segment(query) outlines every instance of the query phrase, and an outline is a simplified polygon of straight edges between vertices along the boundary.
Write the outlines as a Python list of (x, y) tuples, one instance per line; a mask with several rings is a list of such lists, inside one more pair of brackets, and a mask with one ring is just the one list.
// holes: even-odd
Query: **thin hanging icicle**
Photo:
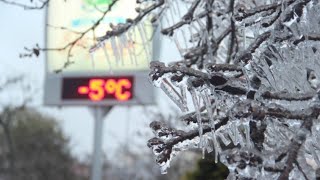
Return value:
[(238, 133), (236, 124), (235, 123), (231, 123), (229, 126), (229, 129), (227, 130), (228, 134), (234, 145), (236, 145), (240, 142), (238, 142), (238, 137), (237, 133)]
[(188, 44), (187, 39), (185, 33), (185, 32), (182, 28), (181, 31), (185, 45), (185, 49), (188, 49)]
[(174, 44), (175, 42), (176, 46), (177, 47), (179, 52), (182, 57), (183, 55), (183, 51), (180, 45), (177, 37), (175, 36), (177, 36), (175, 32), (173, 35)]
[(246, 49), (246, 28), (244, 24), (243, 26), (242, 32), (243, 30), (242, 34), (243, 32), (243, 48)]
[[(164, 16), (165, 21), (166, 19), (167, 24), (165, 25), (170, 26), (170, 22), (168, 17), (168, 13), (165, 13)], [(166, 8), (166, 12), (168, 9), (169, 8)]]
[(235, 132), (236, 130), (235, 134), (237, 135), (238, 144), (239, 143), (241, 147), (246, 147), (247, 146), (247, 142), (245, 136), (244, 138), (241, 132), (240, 132), (238, 128), (236, 128)]
[[(138, 65), (137, 56), (134, 45), (135, 44), (135, 40), (133, 38), (132, 33), (129, 29), (128, 33), (128, 37), (129, 39), (128, 43), (129, 47), (132, 51), (133, 59), (134, 57), (134, 62), (136, 66)], [(135, 33), (134, 28), (132, 29), (133, 33)], [(132, 44), (131, 48), (130, 46), (129, 42), (130, 43)]]
[(181, 17), (181, 14), (180, 7), (177, 0), (174, 0), (173, 3), (175, 3), (176, 9), (177, 9), (178, 17)]
[(127, 49), (127, 50), (130, 60), (132, 66), (134, 64), (134, 60), (133, 56), (134, 56), (131, 48), (130, 47), (128, 39), (126, 34), (124, 34), (120, 36), (120, 39), (122, 43), (123, 44), (125, 49)]
[(113, 52), (114, 55), (116, 60), (116, 65), (118, 66), (119, 65), (120, 57), (116, 43), (115, 37), (111, 37), (110, 39), (111, 45)]
[(196, 43), (196, 41), (194, 39), (194, 35), (191, 27), (189, 25), (188, 27), (190, 35), (190, 40), (191, 42), (193, 47), (195, 47)]
[(216, 133), (214, 132), (212, 132), (213, 140), (215, 151), (215, 163), (218, 163), (218, 157), (221, 151), (222, 151), (221, 147), (219, 143), (219, 141), (217, 141)]
[(237, 144), (239, 144), (239, 139), (238, 128), (236, 124), (237, 123), (232, 123), (232, 129), (234, 137), (235, 142), (235, 146)]
[(201, 117), (200, 106), (197, 96), (196, 92), (194, 88), (193, 88), (189, 90), (190, 94), (191, 94), (193, 103), (195, 108), (196, 114), (199, 130), (199, 135), (200, 139), (199, 146), (200, 148), (204, 148), (203, 145), (203, 128), (202, 121)]
[(167, 79), (163, 78), (161, 83), (160, 86), (160, 87), (173, 102), (181, 109), (181, 111), (185, 112), (187, 111), (186, 109), (186, 105), (183, 103), (182, 98), (172, 85), (170, 83)]
[(174, 8), (172, 5), (172, 1), (171, 4), (168, 0), (169, 5), (168, 3), (169, 8), (168, 6), (171, 17), (172, 23), (176, 22), (174, 20), (174, 16), (172, 10), (173, 12), (172, 8)]
[(175, 1), (177, 0), (171, 1), (173, 0), (168, 0), (169, 7), (171, 7), (174, 14), (177, 15), (176, 6), (175, 8), (174, 1)]
[(150, 60), (151, 62), (151, 57), (148, 51), (148, 48), (146, 42), (147, 42), (145, 38), (145, 35), (142, 29), (144, 28), (140, 27), (142, 26), (138, 24), (137, 26), (138, 28), (139, 34), (141, 38), (144, 51), (149, 62)]
[(209, 92), (208, 93), (207, 89), (204, 89), (200, 94), (206, 107), (207, 112), (208, 114), (211, 130), (211, 136), (213, 140), (215, 152), (215, 161), (217, 164), (218, 158), (218, 156), (221, 151), (222, 151), (219, 142), (217, 140), (215, 130), (215, 124), (213, 114), (211, 100)]
[(119, 52), (121, 65), (124, 66), (124, 56), (123, 52), (124, 48), (124, 45), (121, 40), (119, 36), (116, 37), (116, 43), (117, 41), (119, 46), (118, 50)]
[(206, 25), (200, 20), (202, 19), (197, 18), (196, 21), (198, 24), (200, 28), (203, 32), (207, 34), (206, 27)]
[(92, 52), (90, 52), (90, 56), (92, 65), (92, 68), (95, 69), (94, 55), (94, 53)]
[(249, 123), (245, 123), (247, 124), (244, 124), (246, 139), (246, 145), (248, 148), (252, 148), (252, 146), (250, 136), (250, 127)]
[(208, 114), (210, 125), (211, 128), (214, 133), (215, 130), (215, 124), (213, 114), (211, 100), (209, 92), (208, 93), (207, 89), (204, 89), (200, 94), (206, 107), (206, 108)]
[(185, 85), (181, 85), (179, 86), (182, 99), (182, 103), (186, 106), (185, 107), (182, 112), (186, 112), (189, 111), (187, 104), (187, 97), (186, 93), (187, 87), (186, 89)]
[(227, 146), (231, 143), (231, 140), (228, 138), (224, 136), (226, 135), (222, 134), (219, 133), (217, 136), (220, 138), (223, 143)]
[[(152, 57), (152, 52), (150, 44), (150, 42), (147, 35), (148, 35), (148, 34), (145, 27), (146, 27), (146, 26), (143, 21), (141, 23), (140, 21), (140, 26), (142, 30), (143, 34), (144, 32), (144, 37), (145, 39), (144, 44), (146, 44), (147, 50), (149, 54), (149, 56)], [(150, 61), (153, 59), (150, 58), (149, 62)]]
[(202, 150), (202, 159), (205, 159), (205, 152), (206, 148), (208, 145), (208, 139), (203, 137), (203, 141)]
[(112, 74), (113, 70), (112, 72), (112, 66), (109, 55), (108, 54), (107, 49), (105, 45), (103, 45), (103, 51), (106, 58), (106, 60), (108, 64), (109, 68), (109, 70)]

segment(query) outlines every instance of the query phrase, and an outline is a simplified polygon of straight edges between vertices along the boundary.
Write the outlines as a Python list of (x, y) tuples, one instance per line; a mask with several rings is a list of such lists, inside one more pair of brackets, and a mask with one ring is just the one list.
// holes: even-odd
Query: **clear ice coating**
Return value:
[[(160, 123), (153, 123), (151, 128), (155, 129), (155, 138), (148, 141), (148, 145), (153, 151), (161, 168), (161, 173), (166, 173), (172, 159), (181, 151), (197, 147), (205, 155), (205, 151), (214, 153), (216, 163), (218, 160), (228, 167), (230, 173), (227, 179), (260, 179), (264, 180), (275, 179), (320, 179), (320, 173), (320, 71), (320, 2), (316, 0), (283, 0), (279, 1), (271, 0), (217, 0), (213, 1), (207, 0), (172, 0), (162, 1), (136, 1), (141, 4), (149, 2), (150, 6), (140, 6), (139, 19), (134, 20), (126, 35), (118, 34), (114, 37), (109, 38), (114, 56), (121, 61), (121, 51), (125, 46), (124, 40), (133, 42), (139, 39), (144, 44), (148, 39), (144, 28), (148, 13), (159, 18), (155, 20), (163, 35), (171, 39), (181, 57), (169, 65), (151, 62), (150, 78), (156, 87), (162, 88), (163, 92), (184, 112), (180, 119), (186, 125), (178, 130)], [(136, 49), (129, 50), (131, 64), (137, 64)], [(151, 60), (151, 49), (145, 47), (142, 52)]]
[(163, 78), (161, 83), (160, 88), (166, 93), (168, 97), (170, 97), (173, 102), (184, 112), (187, 110), (186, 102), (185, 97), (182, 97), (171, 84), (167, 79)]

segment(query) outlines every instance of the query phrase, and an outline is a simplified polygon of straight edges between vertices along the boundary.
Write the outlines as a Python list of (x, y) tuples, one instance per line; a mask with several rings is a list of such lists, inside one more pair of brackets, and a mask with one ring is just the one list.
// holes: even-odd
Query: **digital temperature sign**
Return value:
[[(96, 39), (105, 35), (106, 31), (111, 30), (110, 23), (114, 24), (125, 23), (127, 19), (133, 19), (140, 14), (136, 12), (135, 7), (139, 7), (139, 2), (132, 0), (122, 0), (116, 3), (107, 14), (102, 15), (100, 11), (106, 11), (114, 0), (94, 0), (60, 1), (50, 1), (50, 5), (47, 10), (47, 20), (46, 24), (49, 24), (46, 29), (46, 48), (51, 49), (61, 48), (80, 37), (79, 32), (83, 32), (91, 28), (98, 20), (100, 24), (88, 33), (82, 36), (72, 47), (69, 53), (70, 48), (62, 51), (46, 51), (46, 73), (44, 85), (44, 104), (47, 106), (118, 106), (151, 105), (155, 104), (154, 88), (148, 79), (149, 69), (149, 62), (153, 59), (159, 59), (160, 46), (158, 33), (155, 33), (155, 28), (149, 21), (138, 27), (130, 28), (123, 38), (117, 37), (104, 42), (101, 47), (90, 53), (91, 48), (97, 44)], [(72, 63), (68, 64), (68, 57)], [(65, 27), (65, 29), (58, 28)]]
[(86, 77), (75, 77), (63, 78), (62, 91), (62, 100), (82, 100), (99, 101), (106, 100), (127, 101), (133, 99), (134, 79), (132, 76), (122, 77), (116, 76), (118, 77), (112, 77), (108, 76), (106, 77), (96, 77), (92, 78)]

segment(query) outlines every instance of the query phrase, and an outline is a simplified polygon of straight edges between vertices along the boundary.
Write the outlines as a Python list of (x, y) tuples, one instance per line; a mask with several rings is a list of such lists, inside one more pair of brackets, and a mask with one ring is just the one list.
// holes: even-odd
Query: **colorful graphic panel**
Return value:
[(96, 21), (102, 17), (103, 13), (109, 6), (113, 0), (88, 0), (68, 1), (58, 0), (50, 2), (48, 9), (47, 48), (62, 48), (81, 36), (81, 32), (89, 31), (75, 44), (70, 52), (72, 64), (65, 67), (68, 58), (69, 48), (58, 51), (48, 51), (47, 58), (47, 66), (49, 73), (55, 72), (56, 70), (63, 69), (63, 72), (106, 72), (111, 71), (115, 72), (130, 71), (142, 71), (148, 69), (152, 53), (151, 39), (152, 35), (152, 26), (146, 23), (138, 27), (130, 29), (130, 31), (123, 36), (117, 37), (111, 40), (106, 41), (103, 47), (90, 54), (89, 49), (97, 43), (94, 39), (105, 35), (107, 30), (110, 30), (109, 24), (125, 23), (127, 18), (134, 18), (138, 15), (135, 11), (136, 1), (132, 0), (122, 0), (116, 3), (110, 12), (102, 20), (100, 24), (96, 27), (94, 31), (89, 30)]

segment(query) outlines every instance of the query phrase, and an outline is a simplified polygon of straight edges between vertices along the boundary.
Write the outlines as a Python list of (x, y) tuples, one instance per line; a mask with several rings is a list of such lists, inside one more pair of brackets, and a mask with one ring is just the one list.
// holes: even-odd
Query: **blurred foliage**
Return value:
[(58, 125), (55, 119), (48, 117), (42, 115), (36, 111), (24, 108), (16, 108), (14, 109), (6, 108), (0, 115), (1, 126), (0, 131), (0, 179), (17, 180), (70, 180), (77, 179), (72, 170), (74, 159), (72, 158), (68, 144), (69, 140), (63, 133), (61, 129)]
[(192, 171), (187, 172), (181, 179), (182, 180), (222, 180), (226, 179), (229, 173), (229, 172), (226, 166), (225, 166), (221, 163), (215, 163), (214, 160), (213, 156), (211, 157), (206, 157), (205, 159), (201, 159), (198, 161), (196, 169)]

